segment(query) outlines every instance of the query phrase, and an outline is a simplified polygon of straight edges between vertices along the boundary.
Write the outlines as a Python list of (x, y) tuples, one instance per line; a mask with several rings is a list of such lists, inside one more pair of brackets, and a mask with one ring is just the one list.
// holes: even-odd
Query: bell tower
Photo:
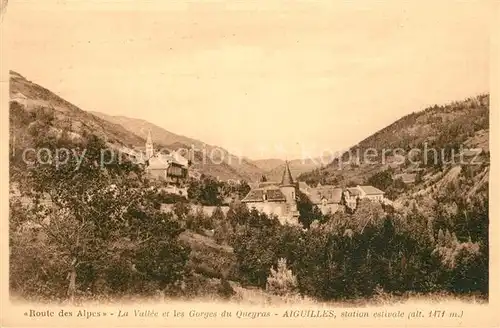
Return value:
[(151, 135), (151, 130), (149, 130), (146, 142), (146, 160), (149, 160), (154, 154), (154, 148)]

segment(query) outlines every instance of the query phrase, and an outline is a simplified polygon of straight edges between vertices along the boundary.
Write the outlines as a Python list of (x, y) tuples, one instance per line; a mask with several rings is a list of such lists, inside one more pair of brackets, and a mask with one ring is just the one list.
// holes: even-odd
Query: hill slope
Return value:
[(121, 126), (107, 121), (93, 115), (81, 109), (39, 85), (28, 80), (17, 72), (10, 71), (10, 97), (11, 101), (10, 110), (10, 127), (11, 137), (15, 138), (16, 142), (22, 143), (28, 127), (35, 119), (34, 117), (37, 112), (45, 111), (45, 115), (51, 116), (53, 131), (59, 131), (63, 128), (67, 128), (76, 137), (80, 136), (84, 133), (93, 133), (112, 144), (121, 145), (141, 144), (145, 142), (144, 139), (132, 133)]
[(230, 179), (256, 180), (262, 176), (262, 170), (246, 159), (240, 159), (218, 147), (206, 145), (200, 141), (174, 134), (146, 121), (121, 117), (113, 117), (98, 113), (85, 111), (43, 87), (30, 81), (17, 72), (10, 71), (10, 129), (11, 141), (15, 143), (18, 148), (29, 147), (27, 135), (30, 125), (41, 119), (50, 119), (50, 130), (46, 133), (60, 133), (63, 129), (68, 130), (73, 137), (78, 138), (87, 133), (96, 135), (113, 145), (130, 147), (145, 146), (145, 131), (151, 129), (157, 146), (171, 149), (188, 148), (192, 145), (200, 149), (210, 150), (216, 148), (220, 149), (224, 159), (221, 164), (218, 157), (215, 161), (208, 160), (201, 152), (195, 153), (195, 160), (194, 169), (202, 173), (218, 177), (223, 180)]
[[(420, 170), (426, 171), (458, 156), (462, 149), (482, 148), (482, 157), (489, 159), (489, 147), (488, 143), (489, 127), (489, 94), (441, 106), (436, 105), (419, 112), (409, 114), (350, 148), (341, 159), (337, 159), (323, 168), (302, 174), (298, 179), (313, 184), (320, 182), (341, 185), (364, 184), (373, 175), (390, 167), (397, 173), (413, 172)], [(425, 148), (429, 152), (427, 157), (423, 156)], [(436, 162), (434, 153), (430, 151), (435, 148), (437, 156)]]
[[(429, 217), (434, 216), (436, 209), (444, 209), (453, 213), (456, 209), (457, 204), (474, 198), (488, 200), (490, 158), (489, 153), (489, 95), (483, 95), (442, 106), (435, 106), (406, 116), (350, 148), (351, 157), (347, 154), (324, 167), (301, 175), (299, 179), (313, 185), (318, 183), (345, 186), (360, 184), (370, 184), (384, 190), (387, 198), (393, 200), (394, 207), (404, 212), (413, 208), (412, 204), (416, 204), (429, 213)], [(379, 155), (367, 158), (363, 155), (368, 149), (372, 153), (377, 150)], [(380, 155), (386, 149), (385, 158)], [(400, 148), (399, 153), (391, 151)]]
[[(112, 116), (97, 112), (91, 112), (95, 115), (105, 120), (122, 126), (129, 131), (140, 136), (147, 136), (148, 131), (151, 130), (154, 144), (160, 144), (172, 149), (189, 149), (194, 148), (200, 150), (195, 158), (194, 167), (203, 173), (218, 177), (223, 180), (230, 179), (243, 179), (249, 181), (254, 181), (261, 177), (263, 170), (247, 159), (238, 157), (230, 153), (226, 150), (220, 147), (206, 144), (202, 141), (180, 135), (173, 133), (145, 120), (120, 116)], [(204, 156), (202, 149), (207, 154), (214, 154), (214, 159), (210, 160), (209, 156)]]
[(271, 158), (269, 159), (265, 159), (253, 160), (253, 163), (258, 167), (264, 171), (267, 172), (272, 170), (279, 166), (284, 164), (285, 162), (284, 160), (275, 158)]

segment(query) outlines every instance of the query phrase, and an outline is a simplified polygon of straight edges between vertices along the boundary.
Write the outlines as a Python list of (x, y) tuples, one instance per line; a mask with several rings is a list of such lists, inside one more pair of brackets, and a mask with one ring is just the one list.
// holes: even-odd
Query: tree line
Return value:
[[(478, 198), (460, 205), (459, 214), (444, 225), (442, 217), (428, 217), (416, 206), (405, 216), (377, 203), (362, 201), (354, 214), (337, 213), (330, 217), (312, 223), (310, 229), (305, 230), (300, 227), (283, 226), (276, 220), (256, 211), (248, 211), (244, 206), (231, 209), (227, 216), (228, 225), (216, 227), (219, 242), (225, 242), (232, 246), (238, 260), (240, 279), (248, 284), (265, 288), (273, 268), (286, 266), (293, 274), (296, 283), (292, 283), (301, 294), (324, 300), (369, 297), (381, 290), (392, 294), (441, 292), (454, 293), (475, 293), (488, 296), (488, 200)], [(285, 279), (284, 284), (291, 281)]]

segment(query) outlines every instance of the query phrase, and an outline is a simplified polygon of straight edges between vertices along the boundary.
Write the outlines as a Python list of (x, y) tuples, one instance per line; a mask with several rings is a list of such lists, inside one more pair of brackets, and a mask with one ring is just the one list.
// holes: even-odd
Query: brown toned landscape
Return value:
[[(202, 142), (171, 133), (143, 120), (110, 117), (84, 111), (17, 73), (11, 72), (10, 132), (11, 136), (11, 245), (10, 284), (13, 297), (41, 301), (133, 299), (137, 297), (154, 297), (192, 299), (215, 299), (262, 304), (300, 299), (304, 302), (344, 302), (361, 305), (371, 302), (394, 302), (426, 295), (437, 300), (450, 297), (488, 299), (488, 186), (489, 164), (488, 136), (489, 95), (484, 95), (448, 104), (433, 106), (405, 117), (353, 146), (351, 150), (373, 148), (422, 148), (429, 141), (434, 148), (446, 150), (436, 163), (415, 166), (407, 158), (399, 164), (389, 154), (387, 163), (345, 162), (345, 155), (326, 165), (316, 162), (316, 168), (305, 169), (314, 162), (263, 160), (254, 162), (246, 158), (240, 166), (201, 162), (186, 169), (200, 174), (186, 176), (174, 181), (151, 175), (147, 165), (137, 165), (129, 157), (122, 163), (108, 161), (104, 168), (92, 166), (99, 159), (99, 149), (148, 148), (147, 141), (140, 132), (146, 130), (158, 141), (154, 147), (176, 151), (176, 145)], [(260, 211), (245, 200), (262, 185), (283, 185), (286, 173), (296, 187), (298, 220), (293, 224), (284, 223), (275, 215)], [(35, 157), (27, 164), (24, 149), (48, 149), (49, 158), (56, 159), (58, 150), (62, 146), (93, 150), (79, 163), (71, 159), (59, 167)], [(384, 202), (375, 201), (369, 196), (356, 198), (353, 207), (342, 191), (351, 191), (361, 185), (383, 191)], [(458, 162), (464, 148), (482, 150), (473, 156), (477, 164)], [(100, 197), (85, 201), (80, 198), (94, 193)], [(193, 162), (202, 155), (194, 152)], [(335, 189), (341, 195), (336, 200)], [(152, 263), (161, 263), (157, 269)]]
[[(20, 303), (77, 306), (89, 304), (159, 302), (163, 304), (209, 302), (240, 306), (239, 313), (246, 319), (260, 313), (243, 310), (243, 305), (295, 305), (305, 312), (284, 312), (284, 316), (311, 316), (306, 307), (327, 306), (339, 308), (402, 304), (412, 301), (431, 304), (455, 302), (481, 304), (491, 303), (490, 248), (490, 75), (489, 71), (491, 7), (487, 2), (358, 1), (354, 2), (289, 1), (215, 2), (114, 1), (98, 2), (50, 1), (9, 3), (5, 16), (8, 76), (9, 155), (8, 276), (10, 300)], [(342, 318), (367, 317), (363, 308), (338, 315)], [(197, 317), (209, 316), (204, 309), (191, 309)], [(447, 318), (458, 319), (458, 312), (446, 312)], [(437, 307), (426, 318), (437, 318)], [(380, 317), (393, 315), (381, 310)]]

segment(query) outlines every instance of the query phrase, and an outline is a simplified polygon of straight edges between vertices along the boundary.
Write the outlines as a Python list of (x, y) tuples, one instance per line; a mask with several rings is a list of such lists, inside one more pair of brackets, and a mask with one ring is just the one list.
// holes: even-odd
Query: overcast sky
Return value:
[(351, 146), (404, 115), (436, 103), (440, 104), (489, 91), (489, 25), (492, 1), (254, 1), (248, 4), (238, 1), (230, 5), (220, 2), (144, 0), (114, 1), (19, 1), (10, 2), (4, 22), (6, 30), (9, 66), (29, 79), (49, 89), (85, 110), (145, 119), (170, 131), (224, 147), (233, 152), (255, 158), (297, 158), (305, 154), (319, 154), (324, 150), (336, 151)]

